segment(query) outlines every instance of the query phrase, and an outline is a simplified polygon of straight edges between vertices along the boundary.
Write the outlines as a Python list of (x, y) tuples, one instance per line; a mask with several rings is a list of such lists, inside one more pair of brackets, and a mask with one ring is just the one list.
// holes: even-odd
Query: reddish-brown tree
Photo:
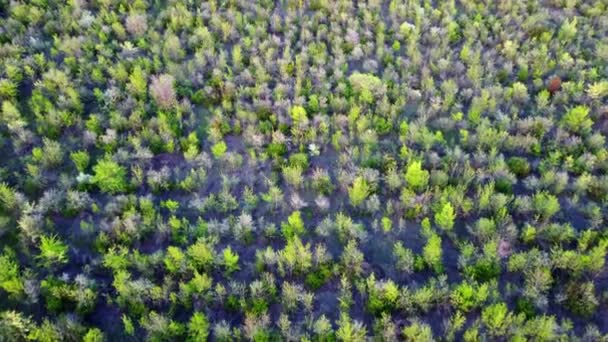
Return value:
[(557, 91), (561, 90), (561, 78), (557, 76), (554, 76), (550, 81), (548, 87), (548, 91), (552, 94), (556, 93)]

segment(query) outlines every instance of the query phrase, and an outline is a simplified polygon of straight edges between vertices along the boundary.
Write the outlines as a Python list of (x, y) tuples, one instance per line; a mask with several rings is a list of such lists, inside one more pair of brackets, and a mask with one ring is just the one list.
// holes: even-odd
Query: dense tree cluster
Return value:
[(0, 341), (212, 340), (217, 341), (363, 341), (608, 340), (608, 232), (605, 218), (608, 213), (608, 2), (601, 0), (484, 1), (462, 0), (331, 0), (6, 1), (0, 3)]

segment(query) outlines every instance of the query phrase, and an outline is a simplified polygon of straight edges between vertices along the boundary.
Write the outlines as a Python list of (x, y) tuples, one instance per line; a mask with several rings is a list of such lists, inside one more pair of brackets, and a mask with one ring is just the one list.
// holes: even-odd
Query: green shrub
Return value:
[(147, 89), (147, 83), (146, 76), (140, 66), (136, 65), (133, 69), (131, 74), (129, 77), (129, 83), (128, 87), (131, 92), (137, 97), (141, 97), (145, 96)]
[(313, 259), (310, 249), (310, 244), (303, 244), (299, 237), (297, 235), (287, 241), (285, 248), (279, 252), (278, 264), (280, 273), (283, 274), (293, 274), (291, 273), (301, 274), (305, 273), (311, 268)]
[(593, 84), (589, 85), (587, 92), (590, 97), (595, 100), (598, 100), (603, 98), (608, 95), (608, 81), (601, 81)]
[(266, 149), (266, 153), (273, 158), (277, 158), (283, 156), (286, 152), (287, 154), (287, 148), (285, 144), (281, 143), (269, 143)]
[(336, 337), (338, 341), (349, 342), (362, 341), (366, 340), (367, 331), (366, 327), (357, 321), (353, 321), (348, 315), (349, 314), (342, 312), (338, 324), (338, 328), (336, 332)]
[(63, 243), (55, 234), (50, 236), (42, 236), (40, 239), (40, 246), (39, 244), (40, 253), (38, 257), (42, 260), (43, 265), (47, 266), (51, 266), (55, 264), (63, 264), (67, 263), (68, 259), (67, 253), (68, 251), (68, 246)]
[(16, 84), (10, 80), (6, 79), (0, 79), (0, 98), (9, 99), (15, 98), (16, 97), (18, 93), (18, 89)]
[(463, 282), (456, 287), (451, 294), (450, 298), (452, 303), (457, 309), (467, 312), (474, 308), (479, 307), (485, 302), (488, 297), (489, 293), (489, 289), (487, 284), (483, 284), (479, 285), (475, 284), (471, 284), (467, 282)]
[(128, 256), (128, 252), (126, 248), (122, 248), (118, 249), (114, 247), (112, 247), (104, 254), (103, 259), (103, 266), (108, 268), (114, 271), (122, 270), (126, 270), (130, 263)]
[(87, 331), (83, 338), (83, 342), (103, 342), (105, 339), (103, 332), (100, 329), (96, 328), (92, 328)]
[(302, 220), (300, 211), (295, 211), (288, 217), (287, 222), (282, 223), (281, 227), (283, 235), (287, 240), (291, 240), (294, 237), (303, 235), (305, 233), (305, 229), (303, 220)]
[(160, 205), (161, 207), (166, 209), (173, 215), (176, 213), (180, 206), (180, 203), (177, 201), (171, 199), (167, 199), (167, 200), (162, 201)]
[(331, 277), (332, 273), (330, 267), (326, 265), (322, 265), (316, 270), (310, 273), (306, 276), (305, 283), (311, 290), (316, 290), (323, 286)]
[(494, 220), (490, 218), (480, 217), (474, 226), (475, 230), (474, 234), (483, 242), (489, 241), (491, 238), (495, 236), (496, 232), (496, 224)]
[(363, 177), (359, 176), (354, 181), (352, 185), (348, 190), (348, 193), (350, 201), (353, 206), (358, 206), (362, 204), (365, 199), (369, 196), (371, 192), (371, 188), (367, 182)]
[(285, 166), (282, 171), (283, 175), (284, 178), (287, 183), (296, 188), (297, 188), (301, 187), (304, 179), (303, 178), (303, 171), (301, 167), (299, 166)]
[(8, 185), (4, 182), (0, 183), (0, 203), (4, 209), (8, 211), (14, 209), (17, 203), (17, 201), (14, 190)]
[(575, 37), (577, 33), (577, 18), (575, 17), (571, 20), (565, 19), (562, 24), (558, 33), (558, 39), (562, 42), (567, 42)]
[(131, 319), (125, 314), (124, 313), (120, 320), (122, 321), (125, 334), (129, 336), (133, 336), (135, 332), (135, 328), (133, 324)]
[(571, 282), (566, 286), (565, 293), (566, 296), (565, 305), (571, 312), (580, 317), (588, 318), (593, 315), (599, 306), (599, 302), (595, 294), (595, 286), (593, 281), (583, 283)]
[(200, 240), (188, 247), (187, 252), (188, 257), (190, 261), (190, 265), (197, 270), (207, 270), (213, 264), (214, 256), (214, 252), (204, 241)]
[(403, 328), (402, 332), (404, 340), (410, 342), (431, 342), (435, 341), (432, 332), (431, 328), (428, 324), (422, 323), (418, 321), (414, 321), (413, 323)]
[(206, 341), (209, 334), (209, 330), (210, 326), (207, 318), (204, 313), (200, 312), (195, 312), (191, 318), (188, 324), (188, 336), (187, 341), (193, 341), (191, 342), (200, 341)]
[(423, 249), (423, 256), (424, 260), (428, 266), (432, 268), (436, 273), (443, 273), (443, 267), (442, 260), (443, 252), (441, 244), (442, 242), (440, 237), (436, 234), (432, 233)]
[(589, 130), (593, 124), (593, 121), (589, 117), (589, 107), (582, 105), (580, 105), (570, 109), (562, 119), (562, 124), (568, 129), (573, 132), (578, 133), (585, 132)]
[(503, 194), (509, 195), (513, 193), (511, 181), (508, 178), (504, 177), (500, 177), (496, 179), (495, 184), (495, 191)]
[(536, 213), (543, 219), (547, 220), (560, 211), (560, 205), (557, 197), (553, 195), (546, 192), (539, 192), (534, 195), (533, 200), (533, 206)]
[(485, 244), (483, 248), (483, 255), (479, 257), (472, 265), (466, 268), (467, 273), (477, 281), (484, 282), (492, 280), (496, 278), (500, 275), (502, 269), (501, 268), (500, 260), (498, 254), (498, 247), (497, 242), (493, 240)]
[(419, 191), (423, 189), (427, 186), (430, 176), (429, 172), (423, 169), (420, 161), (413, 161), (408, 165), (407, 170), (405, 175), (405, 179), (409, 187), (414, 190)]
[(24, 292), (24, 284), (20, 274), (19, 265), (15, 257), (14, 252), (7, 250), (0, 257), (0, 273), (0, 288), (7, 292), (11, 298), (19, 298)]
[(414, 270), (414, 264), (415, 260), (414, 253), (409, 249), (404, 247), (402, 241), (396, 241), (393, 246), (393, 254), (396, 259), (396, 263), (395, 267), (401, 272), (410, 273)]
[(536, 314), (536, 309), (534, 305), (529, 299), (525, 298), (518, 298), (516, 302), (515, 312), (519, 314), (524, 314), (527, 319), (531, 318), (535, 316)]
[(397, 301), (400, 295), (400, 291), (399, 286), (395, 284), (392, 280), (377, 282), (373, 274), (367, 278), (367, 290), (368, 294), (367, 307), (368, 311), (375, 315), (378, 315), (384, 312), (389, 312), (396, 308)]
[(300, 106), (293, 106), (291, 110), (291, 116), (294, 123), (294, 124), (298, 125), (299, 124), (304, 123), (308, 120), (307, 117), (307, 113), (304, 107)]
[(508, 329), (511, 324), (513, 317), (509, 311), (505, 303), (496, 303), (485, 308), (482, 312), (482, 321), (492, 336), (504, 336)]
[(220, 159), (227, 151), (227, 146), (225, 142), (224, 141), (220, 141), (212, 146), (211, 149), (212, 154), (216, 157), (214, 158)]
[(361, 100), (366, 103), (372, 103), (375, 94), (379, 94), (382, 90), (383, 84), (380, 78), (379, 78), (374, 75), (355, 72), (349, 78), (349, 82), (351, 83), (352, 87), (356, 94), (358, 94)]
[(228, 274), (232, 273), (240, 269), (239, 265), (238, 264), (239, 258), (238, 254), (234, 253), (231, 248), (232, 247), (228, 246), (222, 252), (222, 262), (226, 272)]
[(439, 211), (435, 213), (435, 223), (441, 228), (447, 231), (452, 230), (456, 216), (453, 208), (450, 202), (446, 202)]
[(391, 218), (385, 216), (385, 217), (382, 218), (381, 223), (382, 228), (385, 233), (387, 233), (391, 231), (392, 229), (392, 222)]
[(84, 173), (85, 169), (89, 166), (90, 159), (89, 155), (87, 151), (77, 151), (72, 153), (71, 152), (70, 156), (78, 171)]
[(527, 176), (530, 172), (530, 166), (528, 162), (525, 158), (519, 157), (512, 157), (507, 161), (507, 165), (512, 173), (521, 178)]
[(127, 188), (126, 177), (126, 170), (117, 163), (109, 159), (102, 159), (93, 168), (94, 174), (92, 181), (99, 187), (101, 191), (113, 194), (118, 193), (125, 192)]
[(164, 263), (166, 268), (169, 273), (177, 273), (184, 270), (185, 266), (185, 256), (181, 249), (172, 245), (167, 248), (167, 252), (164, 259)]

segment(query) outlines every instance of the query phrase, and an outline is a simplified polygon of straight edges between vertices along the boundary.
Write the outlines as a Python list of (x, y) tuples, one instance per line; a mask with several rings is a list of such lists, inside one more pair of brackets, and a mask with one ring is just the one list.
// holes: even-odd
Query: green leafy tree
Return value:
[(19, 298), (24, 292), (24, 285), (16, 258), (13, 251), (7, 249), (0, 257), (0, 288), (7, 292), (10, 297)]
[(50, 236), (42, 236), (40, 239), (40, 246), (39, 244), (40, 253), (38, 257), (42, 260), (43, 265), (48, 266), (59, 264), (63, 264), (67, 263), (68, 259), (67, 253), (68, 251), (68, 246), (61, 241), (55, 234)]
[(402, 333), (405, 341), (412, 342), (433, 342), (434, 340), (433, 336), (432, 331), (429, 325), (418, 321), (414, 321), (413, 323), (408, 326), (403, 328)]
[(413, 161), (408, 165), (405, 176), (406, 181), (409, 187), (414, 190), (419, 191), (423, 189), (427, 186), (430, 176), (429, 172), (423, 169), (420, 161)]
[(352, 186), (348, 189), (348, 193), (350, 201), (353, 206), (358, 206), (362, 204), (365, 199), (369, 196), (371, 192), (371, 188), (367, 181), (363, 177), (359, 176), (354, 181)]
[(598, 100), (603, 98), (608, 95), (608, 81), (603, 81), (597, 82), (591, 85), (589, 85), (587, 92), (589, 96), (593, 99)]
[(213, 263), (214, 257), (214, 253), (208, 244), (201, 240), (200, 240), (188, 247), (187, 251), (187, 255), (190, 261), (191, 267), (197, 270), (207, 270)]
[(287, 273), (291, 274), (293, 272), (297, 274), (302, 274), (307, 272), (311, 268), (313, 259), (309, 244), (304, 245), (297, 235), (290, 239), (289, 239), (284, 249), (279, 252), (279, 270), (282, 274)]
[(4, 183), (0, 183), (0, 205), (2, 205), (2, 208), (8, 211), (14, 209), (17, 203), (17, 199), (15, 195), (15, 192), (8, 184)]
[(209, 329), (210, 325), (204, 313), (200, 312), (195, 312), (191, 318), (188, 324), (188, 337), (187, 341), (197, 342), (200, 341), (206, 341), (209, 334)]
[(132, 73), (129, 77), (129, 90), (136, 96), (141, 98), (146, 95), (147, 87), (147, 83), (146, 76), (140, 66), (136, 65), (133, 69)]
[(431, 233), (426, 244), (423, 249), (423, 257), (428, 266), (429, 266), (437, 273), (442, 273), (443, 269), (442, 258), (443, 252), (441, 244), (442, 242), (440, 237), (436, 233)]
[(226, 273), (230, 274), (240, 269), (239, 264), (238, 266), (239, 259), (239, 255), (232, 251), (231, 246), (227, 246), (222, 252), (222, 262), (225, 269)]
[(381, 79), (374, 75), (355, 72), (349, 76), (349, 80), (354, 90), (360, 92), (365, 91), (369, 91), (373, 93), (379, 91), (383, 84)]
[(25, 341), (29, 340), (28, 335), (33, 324), (31, 319), (20, 312), (12, 310), (8, 310), (0, 312), (0, 341)]
[(533, 198), (533, 205), (534, 209), (539, 216), (543, 219), (547, 220), (560, 211), (560, 205), (557, 197), (553, 195), (546, 192), (540, 192), (535, 194)]
[(589, 107), (582, 105), (580, 105), (570, 109), (562, 119), (562, 123), (565, 127), (571, 131), (576, 133), (585, 132), (589, 130), (593, 124), (593, 121), (589, 117)]
[(513, 318), (512, 314), (508, 310), (506, 304), (501, 302), (489, 306), (485, 308), (482, 312), (482, 321), (492, 336), (501, 336), (505, 335), (509, 326), (511, 325)]
[(452, 230), (456, 216), (453, 208), (450, 202), (446, 202), (441, 208), (435, 215), (435, 221), (438, 226), (447, 231)]
[(90, 157), (87, 151), (77, 151), (72, 153), (71, 152), (70, 156), (78, 171), (80, 172), (84, 172), (85, 170), (89, 165), (90, 161)]
[(287, 222), (282, 223), (281, 227), (283, 235), (288, 241), (295, 237), (303, 235), (305, 232), (305, 228), (303, 220), (302, 220), (300, 211), (295, 211), (288, 217)]
[(485, 302), (489, 295), (489, 289), (488, 285), (484, 283), (480, 285), (463, 282), (456, 287), (451, 294), (450, 298), (452, 303), (457, 309), (467, 312), (474, 308), (481, 306)]
[(220, 141), (212, 146), (211, 149), (212, 154), (218, 159), (222, 157), (227, 151), (227, 146), (225, 142), (224, 141)]
[(519, 157), (510, 157), (507, 162), (507, 167), (508, 165), (510, 171), (519, 177), (524, 177), (528, 175), (530, 171), (530, 166), (528, 162), (525, 158)]
[(286, 182), (296, 188), (300, 188), (303, 182), (303, 168), (298, 165), (289, 165), (284, 167), (283, 168), (283, 176)]
[(123, 324), (125, 334), (129, 336), (133, 336), (135, 332), (135, 328), (131, 319), (125, 314), (124, 313), (121, 319), (121, 320)]
[(381, 220), (381, 225), (384, 232), (387, 233), (391, 231), (392, 229), (392, 222), (391, 218), (384, 216)]
[(83, 338), (83, 342), (103, 342), (105, 337), (103, 333), (100, 329), (96, 328), (92, 328), (87, 331)]
[(167, 249), (167, 253), (164, 259), (164, 263), (166, 268), (169, 273), (176, 273), (184, 270), (185, 266), (185, 256), (181, 249), (177, 247), (173, 246), (169, 246)]
[(396, 241), (393, 246), (393, 254), (396, 260), (396, 267), (399, 271), (407, 273), (411, 273), (414, 269), (415, 257), (413, 252), (409, 249), (403, 246), (403, 243), (400, 241)]
[(293, 106), (291, 110), (291, 116), (293, 121), (296, 125), (305, 123), (308, 119), (307, 118), (307, 113), (304, 107), (300, 106)]
[(567, 42), (575, 37), (577, 33), (577, 19), (576, 17), (571, 20), (565, 19), (558, 33), (558, 39), (562, 42)]
[(336, 337), (338, 341), (351, 342), (362, 342), (366, 340), (367, 330), (365, 326), (358, 321), (354, 321), (349, 317), (347, 313), (342, 313), (339, 320), (338, 324), (339, 328), (336, 332)]
[(565, 292), (566, 297), (565, 306), (573, 313), (578, 316), (586, 318), (591, 317), (597, 309), (599, 302), (595, 294), (595, 287), (594, 282), (591, 281), (583, 283), (572, 282), (567, 285)]
[(92, 181), (99, 187), (101, 191), (113, 194), (125, 192), (127, 188), (126, 175), (126, 170), (116, 162), (108, 158), (101, 160), (93, 167), (94, 175)]

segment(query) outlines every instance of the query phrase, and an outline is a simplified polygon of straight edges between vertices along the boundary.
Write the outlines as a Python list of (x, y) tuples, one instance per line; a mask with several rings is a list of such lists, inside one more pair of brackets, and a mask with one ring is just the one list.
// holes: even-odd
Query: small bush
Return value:
[(440, 237), (436, 234), (432, 233), (423, 249), (423, 256), (424, 260), (428, 266), (432, 268), (438, 274), (443, 272), (443, 265), (442, 260), (443, 252), (441, 244), (442, 242)]
[(441, 228), (447, 231), (452, 230), (456, 216), (453, 208), (450, 202), (446, 202), (441, 208), (435, 215), (435, 223)]
[(496, 303), (485, 308), (482, 312), (482, 321), (492, 336), (503, 336), (506, 332), (511, 323), (513, 318), (507, 307), (505, 303)]
[(367, 182), (363, 177), (357, 177), (354, 181), (352, 186), (349, 188), (348, 193), (350, 201), (353, 206), (358, 206), (362, 204), (365, 199), (369, 196), (371, 192), (371, 188)]
[(594, 283), (590, 281), (590, 282), (581, 283), (573, 282), (569, 283), (566, 287), (565, 293), (566, 297), (565, 306), (576, 315), (586, 318), (591, 317), (595, 312), (599, 304), (599, 302), (595, 294), (595, 287)]
[(50, 236), (42, 236), (40, 239), (40, 246), (39, 244), (40, 252), (38, 258), (40, 258), (45, 266), (50, 266), (58, 264), (63, 264), (67, 263), (68, 259), (68, 246), (63, 243), (56, 235), (52, 235)]
[(224, 141), (220, 141), (212, 146), (211, 149), (212, 154), (216, 157), (214, 158), (220, 159), (227, 151), (227, 146), (225, 142)]
[(303, 220), (302, 220), (300, 211), (294, 211), (288, 218), (287, 222), (285, 222), (281, 225), (283, 236), (288, 240), (289, 240), (297, 236), (301, 236), (305, 233), (305, 229)]
[(78, 151), (70, 154), (70, 156), (78, 171), (82, 173), (84, 173), (86, 168), (89, 166), (90, 159), (89, 154), (85, 151)]
[(452, 304), (458, 309), (467, 312), (474, 308), (479, 307), (485, 302), (488, 297), (489, 293), (489, 289), (487, 284), (483, 284), (479, 285), (475, 284), (471, 284), (467, 282), (463, 282), (456, 287), (453, 291), (450, 297)]
[(570, 109), (562, 119), (562, 124), (568, 129), (573, 132), (577, 133), (581, 133), (585, 132), (589, 130), (593, 124), (593, 121), (589, 117), (589, 107), (582, 105), (580, 105)]
[(427, 186), (430, 176), (429, 172), (423, 169), (420, 161), (413, 161), (408, 165), (407, 170), (405, 175), (405, 179), (409, 187), (417, 191), (424, 189)]
[(533, 206), (537, 214), (543, 219), (547, 220), (560, 211), (560, 205), (558, 199), (553, 195), (546, 192), (540, 192), (535, 194), (533, 198)]
[(527, 176), (530, 172), (530, 166), (528, 162), (525, 158), (519, 157), (511, 157), (507, 162), (510, 171), (520, 178), (523, 177)]
[(224, 267), (227, 274), (233, 273), (234, 272), (240, 269), (239, 264), (238, 266), (239, 258), (238, 254), (234, 253), (231, 248), (232, 247), (228, 246), (222, 252), (222, 263)]
[(200, 312), (195, 312), (191, 318), (188, 324), (188, 337), (187, 341), (193, 341), (191, 342), (200, 341), (206, 341), (209, 334), (210, 325), (204, 313)]
[(103, 192), (114, 194), (117, 193), (125, 192), (127, 188), (126, 177), (126, 170), (117, 163), (109, 159), (104, 159), (100, 161), (93, 167), (94, 175), (92, 180), (100, 189)]

